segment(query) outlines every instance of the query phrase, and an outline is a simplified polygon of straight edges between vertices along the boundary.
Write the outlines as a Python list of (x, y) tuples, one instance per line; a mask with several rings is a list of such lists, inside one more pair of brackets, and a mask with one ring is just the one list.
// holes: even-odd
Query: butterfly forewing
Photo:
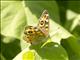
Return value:
[(38, 25), (39, 29), (43, 32), (45, 36), (48, 36), (49, 32), (49, 15), (47, 11), (48, 10), (44, 10), (39, 20), (39, 24)]

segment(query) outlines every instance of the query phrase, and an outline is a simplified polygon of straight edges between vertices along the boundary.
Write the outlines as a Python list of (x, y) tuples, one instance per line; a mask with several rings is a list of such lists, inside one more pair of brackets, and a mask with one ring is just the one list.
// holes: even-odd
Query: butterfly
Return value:
[(27, 43), (36, 44), (43, 42), (44, 42), (49, 35), (49, 15), (47, 11), (48, 10), (44, 10), (39, 20), (39, 22), (37, 26), (36, 27), (30, 26), (25, 27), (24, 31), (24, 35), (23, 38)]

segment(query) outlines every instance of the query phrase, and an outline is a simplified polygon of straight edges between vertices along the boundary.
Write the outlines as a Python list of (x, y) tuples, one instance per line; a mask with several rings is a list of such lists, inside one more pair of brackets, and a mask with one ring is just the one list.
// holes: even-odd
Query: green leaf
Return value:
[[(20, 48), (20, 40), (17, 39), (16, 38), (10, 37), (9, 36), (6, 37), (6, 36), (0, 35), (1, 39), (0, 43), (1, 43), (1, 47), (0, 47), (0, 58), (1, 58), (1, 60), (12, 60), (12, 58), (14, 58), (15, 55), (18, 54), (21, 51), (21, 48)], [(10, 39), (10, 42), (9, 42)], [(6, 40), (7, 40), (7, 41)], [(6, 42), (5, 42), (6, 41)]]
[(36, 47), (36, 45), (32, 46), (30, 46), (30, 49), (25, 49), (12, 60), (16, 60), (21, 59), (23, 60), (27, 60), (25, 59), (30, 60), (46, 60), (44, 59), (49, 60), (68, 60), (68, 56), (67, 56), (66, 52), (63, 47), (56, 43), (51, 42), (47, 44), (41, 48), (41, 45), (39, 43)]
[(66, 50), (69, 56), (69, 59), (72, 60), (79, 60), (80, 58), (80, 41), (79, 43), (80, 39), (79, 41), (76, 37), (69, 37), (68, 39), (64, 40), (63, 39), (61, 43), (62, 45)]

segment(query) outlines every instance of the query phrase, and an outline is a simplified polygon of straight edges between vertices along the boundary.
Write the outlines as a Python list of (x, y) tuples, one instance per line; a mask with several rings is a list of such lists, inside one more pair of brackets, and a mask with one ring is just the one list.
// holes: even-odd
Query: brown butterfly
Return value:
[(25, 27), (24, 34), (24, 35), (23, 39), (29, 43), (33, 44), (37, 44), (46, 40), (46, 39), (49, 35), (49, 15), (47, 11), (48, 10), (44, 10), (39, 20), (39, 22), (37, 26), (36, 27), (30, 26)]

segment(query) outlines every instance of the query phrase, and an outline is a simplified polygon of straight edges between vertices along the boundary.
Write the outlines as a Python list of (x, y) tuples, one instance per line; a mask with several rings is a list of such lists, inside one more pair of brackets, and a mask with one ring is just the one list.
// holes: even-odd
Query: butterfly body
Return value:
[(30, 26), (26, 27), (25, 26), (24, 35), (23, 39), (29, 43), (33, 44), (37, 44), (46, 40), (44, 39), (47, 38), (49, 34), (49, 17), (47, 11), (45, 10), (41, 16), (39, 20), (39, 23), (37, 27)]

